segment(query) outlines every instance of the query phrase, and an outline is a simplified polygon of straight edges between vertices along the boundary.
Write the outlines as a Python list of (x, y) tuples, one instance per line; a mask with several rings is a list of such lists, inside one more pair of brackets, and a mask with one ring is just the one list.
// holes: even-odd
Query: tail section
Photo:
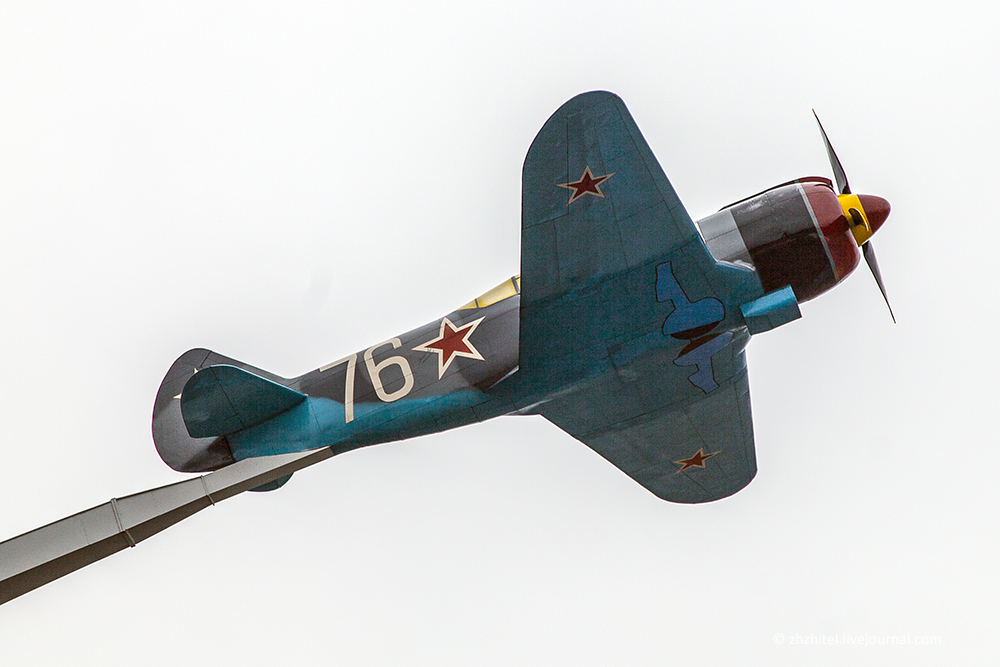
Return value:
[(213, 365), (192, 376), (185, 384), (180, 401), (181, 414), (189, 435), (195, 438), (221, 436), (255, 426), (292, 408), (306, 400), (306, 395), (231, 365)]
[[(153, 409), (152, 432), (156, 449), (162, 460), (175, 470), (182, 472), (208, 472), (230, 465), (236, 461), (226, 435), (265, 420), (304, 400), (305, 396), (283, 386), (283, 378), (205, 349), (192, 349), (180, 356), (168, 371), (158, 390)], [(201, 372), (209, 371), (202, 379)]]

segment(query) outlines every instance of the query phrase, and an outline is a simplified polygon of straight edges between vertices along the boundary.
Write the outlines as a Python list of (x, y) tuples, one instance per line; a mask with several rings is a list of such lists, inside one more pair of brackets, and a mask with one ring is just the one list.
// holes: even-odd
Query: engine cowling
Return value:
[(756, 270), (766, 293), (791, 286), (799, 302), (807, 301), (827, 291), (850, 274), (859, 264), (862, 255), (859, 248), (884, 221), (889, 211), (888, 201), (869, 195), (838, 195), (829, 179), (818, 177), (808, 177), (780, 185), (749, 198), (735, 203), (698, 222), (709, 250), (717, 260), (750, 265)]

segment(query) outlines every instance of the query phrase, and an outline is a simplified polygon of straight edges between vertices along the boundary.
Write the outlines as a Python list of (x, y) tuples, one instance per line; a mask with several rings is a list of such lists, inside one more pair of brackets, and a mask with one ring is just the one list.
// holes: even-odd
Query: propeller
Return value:
[(871, 271), (875, 278), (879, 288), (886, 303), (894, 324), (896, 323), (893, 312), (891, 308), (881, 276), (874, 249), (872, 244), (869, 241), (862, 246), (863, 255)]
[(876, 230), (882, 225), (889, 213), (889, 203), (880, 197), (869, 195), (854, 195), (851, 190), (843, 167), (814, 109), (813, 112), (822, 136), (837, 186), (840, 201), (844, 209), (856, 241), (861, 248), (865, 260), (874, 277), (888, 308), (894, 324), (896, 322), (881, 275), (873, 246), (870, 239)]
[(844, 169), (832, 146), (827, 134), (824, 129), (814, 109), (813, 113), (819, 127), (832, 168), (838, 188), (838, 194), (852, 194), (849, 185)]

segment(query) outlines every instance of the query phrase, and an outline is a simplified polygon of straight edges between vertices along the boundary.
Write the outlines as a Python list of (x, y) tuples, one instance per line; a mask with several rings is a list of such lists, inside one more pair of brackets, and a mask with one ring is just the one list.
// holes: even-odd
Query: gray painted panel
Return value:
[(698, 221), (697, 224), (701, 231), (710, 252), (716, 260), (730, 262), (742, 261), (751, 266), (753, 265), (748, 249), (738, 228), (732, 213), (728, 208)]
[(0, 543), (0, 604), (143, 540), (216, 502), (267, 483), (331, 457), (333, 450), (325, 449), (244, 460), (214, 473), (117, 499)]
[(13, 539), (0, 543), (0, 580), (65, 555), (79, 548), (99, 541), (119, 532), (110, 503), (107, 503), (37, 529)]

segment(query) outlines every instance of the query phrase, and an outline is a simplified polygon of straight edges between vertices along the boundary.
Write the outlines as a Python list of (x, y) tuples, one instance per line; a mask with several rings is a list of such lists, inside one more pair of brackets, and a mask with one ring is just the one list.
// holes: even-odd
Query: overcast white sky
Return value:
[[(832, 292), (804, 306), (802, 320), (754, 339), (748, 350), (759, 467), (756, 481), (735, 496), (706, 506), (677, 506), (658, 500), (594, 453), (539, 418), (509, 418), (416, 440), (353, 452), (300, 473), (279, 492), (236, 497), (128, 550), (0, 607), (0, 665), (243, 665), (981, 664), (997, 654), (998, 571), (997, 296), (1000, 11), (994, 2), (784, 2), (618, 3), (583, 1), (557, 3), (1, 3), (0, 8), (0, 467), (0, 541), (118, 496), (183, 479), (158, 460), (149, 431), (152, 400), (163, 374), (180, 352), (199, 345), (290, 377), (434, 319), (518, 271), (520, 168), (527, 146), (548, 116), (568, 97), (598, 87), (620, 93), (694, 218), (791, 177), (831, 174), (810, 107), (819, 111), (855, 190), (886, 196), (894, 211), (874, 242), (899, 325), (894, 326), (865, 267)], [(794, 635), (938, 637), (937, 646), (794, 646)]]

